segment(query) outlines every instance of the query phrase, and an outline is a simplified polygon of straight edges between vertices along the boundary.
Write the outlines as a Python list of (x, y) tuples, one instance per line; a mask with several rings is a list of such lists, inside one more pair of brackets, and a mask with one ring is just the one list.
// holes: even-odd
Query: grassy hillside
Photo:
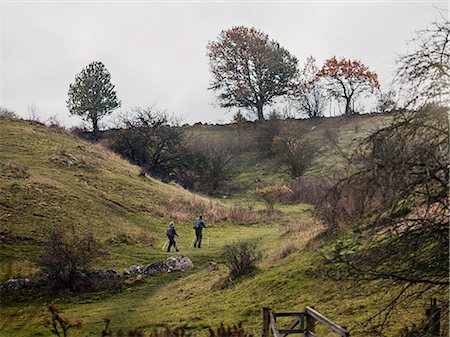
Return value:
[[(287, 168), (279, 165), (273, 156), (262, 156), (258, 148), (258, 135), (260, 128), (258, 123), (247, 122), (240, 125), (233, 124), (225, 125), (196, 125), (186, 127), (186, 131), (192, 140), (199, 140), (226, 144), (233, 154), (234, 177), (230, 183), (232, 194), (243, 196), (253, 188), (255, 177), (267, 182), (276, 182), (290, 180)], [(350, 117), (343, 116), (331, 118), (323, 118), (299, 120), (287, 120), (279, 121), (282, 129), (283, 126), (296, 125), (305, 136), (311, 140), (318, 150), (310, 168), (305, 172), (305, 176), (330, 177), (338, 170), (343, 168), (344, 162), (340, 151), (347, 152), (354, 148), (360, 140), (377, 129), (387, 124), (392, 119), (390, 115), (376, 114), (378, 115), (361, 115)], [(275, 121), (268, 121), (269, 124)]]
[[(1, 336), (50, 336), (44, 325), (46, 303), (58, 303), (67, 319), (84, 319), (87, 325), (81, 330), (73, 331), (72, 336), (99, 335), (103, 325), (102, 318), (110, 317), (113, 331), (139, 328), (148, 332), (164, 327), (183, 327), (201, 335), (207, 335), (205, 328), (221, 323), (234, 324), (242, 321), (245, 328), (257, 336), (261, 327), (260, 309), (264, 306), (286, 311), (299, 310), (311, 304), (329, 317), (350, 328), (353, 336), (362, 336), (362, 322), (388, 302), (391, 294), (363, 288), (353, 288), (345, 281), (333, 282), (319, 275), (321, 260), (317, 250), (321, 243), (315, 237), (323, 228), (311, 220), (311, 207), (304, 205), (278, 206), (276, 215), (267, 217), (257, 209), (246, 209), (256, 220), (252, 225), (232, 218), (228, 212), (233, 206), (233, 200), (226, 205), (196, 196), (176, 186), (164, 184), (152, 179), (139, 177), (137, 169), (101, 147), (84, 142), (67, 133), (22, 121), (0, 120), (0, 229), (2, 236), (0, 257), (2, 281), (11, 277), (35, 277), (38, 272), (32, 260), (38, 254), (46, 226), (50, 224), (70, 223), (93, 230), (96, 236), (109, 249), (109, 255), (98, 262), (98, 267), (121, 270), (137, 263), (145, 264), (171, 256), (161, 250), (168, 221), (174, 219), (179, 233), (181, 252), (193, 260), (195, 268), (191, 271), (157, 275), (120, 291), (108, 291), (95, 293), (50, 295), (45, 293), (21, 291), (17, 293), (2, 295), (0, 324)], [(258, 239), (263, 258), (257, 271), (226, 286), (227, 267), (221, 263), (218, 271), (209, 271), (208, 261), (221, 261), (220, 255), (225, 245), (240, 240)], [(200, 251), (188, 246), (192, 238), (192, 220), (201, 211), (210, 227), (205, 230), (204, 246)], [(422, 309), (410, 312), (405, 311), (402, 320), (387, 328), (392, 333), (402, 325), (411, 323)], [(112, 240), (124, 233), (135, 239), (128, 243)], [(344, 125), (338, 132), (352, 137), (351, 125)], [(148, 245), (149, 237), (154, 237), (155, 245)], [(242, 168), (242, 175), (251, 174)]]

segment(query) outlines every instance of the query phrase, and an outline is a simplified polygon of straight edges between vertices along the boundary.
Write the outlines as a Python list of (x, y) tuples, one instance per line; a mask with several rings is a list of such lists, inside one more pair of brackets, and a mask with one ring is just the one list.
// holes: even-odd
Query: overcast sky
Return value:
[(122, 105), (119, 111), (126, 111), (135, 106), (145, 107), (155, 104), (157, 108), (183, 116), (185, 122), (228, 122), (234, 113), (219, 107), (212, 92), (208, 91), (210, 76), (206, 48), (208, 42), (216, 39), (220, 31), (237, 25), (252, 26), (265, 32), (298, 58), (302, 65), (310, 54), (321, 64), (328, 58), (335, 55), (358, 59), (379, 74), (381, 85), (386, 86), (394, 68), (394, 61), (398, 55), (407, 51), (407, 42), (417, 30), (424, 28), (439, 17), (439, 8), (448, 9), (448, 1), (345, 1), (272, 1), (268, 2), (222, 1), (180, 1), (174, 2), (132, 1), (1, 1), (1, 86), (0, 105), (14, 110), (22, 117), (29, 117), (30, 106), (34, 106), (42, 121), (54, 115), (67, 127), (80, 123), (80, 118), (70, 117), (65, 103), (69, 85), (81, 69), (92, 61), (102, 61), (110, 72)]

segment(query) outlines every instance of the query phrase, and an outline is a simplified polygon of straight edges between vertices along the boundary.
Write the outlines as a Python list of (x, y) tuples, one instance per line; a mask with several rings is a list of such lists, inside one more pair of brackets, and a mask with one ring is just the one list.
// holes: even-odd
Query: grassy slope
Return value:
[[(205, 233), (205, 245), (200, 252), (187, 246), (193, 235), (190, 222), (177, 223), (182, 251), (194, 261), (195, 268), (190, 272), (160, 275), (145, 279), (143, 283), (118, 293), (100, 293), (65, 296), (50, 299), (60, 305), (65, 316), (71, 319), (84, 319), (88, 323), (82, 331), (74, 332), (73, 336), (98, 335), (102, 326), (102, 317), (112, 317), (112, 330), (139, 328), (149, 331), (162, 326), (185, 327), (207, 333), (202, 328), (212, 325), (242, 321), (252, 333), (257, 334), (261, 325), (260, 308), (267, 306), (282, 310), (302, 309), (306, 305), (313, 305), (331, 318), (344, 325), (354, 328), (357, 337), (358, 323), (378, 309), (385, 299), (378, 292), (369, 296), (364, 290), (345, 291), (348, 286), (345, 282), (334, 283), (311, 275), (310, 269), (317, 264), (318, 255), (304, 244), (321, 229), (307, 221), (310, 217), (308, 207), (282, 206), (282, 210), (291, 224), (307, 223), (307, 227), (286, 235), (279, 227), (281, 221), (249, 226), (240, 226), (225, 222), (210, 223), (211, 227)], [(153, 234), (158, 241), (154, 249), (142, 243), (109, 245), (111, 254), (100, 266), (122, 269), (136, 263), (147, 263), (168, 257), (160, 248), (164, 240), (164, 231), (173, 211), (173, 205), (181, 205), (193, 196), (177, 187), (138, 177), (136, 168), (101, 148), (81, 141), (75, 137), (24, 122), (0, 120), (0, 211), (1, 229), (23, 237), (41, 238), (40, 229), (48, 223), (71, 222), (90, 227), (102, 241), (120, 232), (135, 233), (138, 237), (142, 231)], [(1, 336), (49, 336), (42, 324), (44, 304), (50, 300), (47, 296), (30, 298), (20, 294), (3, 296), (1, 306)], [(227, 273), (223, 264), (219, 271), (208, 271), (207, 266), (208, 260), (218, 260), (223, 246), (234, 241), (259, 237), (264, 257), (258, 272), (222, 290), (218, 285)], [(1, 279), (16, 276), (26, 276), (34, 271), (27, 260), (35, 254), (37, 245), (25, 240), (17, 240), (12, 244), (1, 245)], [(298, 249), (282, 261), (275, 261), (273, 257), (287, 240), (293, 241)], [(17, 178), (8, 167), (8, 163), (25, 166), (32, 175), (28, 178)], [(77, 158), (77, 163), (69, 168), (66, 152)], [(192, 209), (184, 211), (194, 217)]]
[[(272, 158), (261, 158), (257, 150), (256, 137), (258, 130), (258, 125), (254, 123), (246, 123), (240, 127), (236, 125), (227, 125), (223, 126), (213, 125), (196, 125), (185, 128), (192, 138), (215, 142), (222, 142), (231, 148), (236, 157), (234, 161), (234, 170), (235, 174), (230, 185), (237, 187), (236, 194), (243, 196), (254, 187), (254, 179), (258, 177), (265, 181), (275, 182), (289, 180), (287, 169), (282, 167)], [(306, 171), (305, 176), (330, 176), (344, 165), (343, 159), (335, 147), (328, 139), (330, 135), (336, 139), (340, 149), (345, 152), (353, 148), (359, 140), (386, 124), (392, 116), (386, 115), (361, 115), (348, 118), (344, 116), (339, 117), (301, 120), (289, 120), (281, 123), (289, 123), (298, 124), (308, 138), (312, 140), (319, 150), (310, 168)]]

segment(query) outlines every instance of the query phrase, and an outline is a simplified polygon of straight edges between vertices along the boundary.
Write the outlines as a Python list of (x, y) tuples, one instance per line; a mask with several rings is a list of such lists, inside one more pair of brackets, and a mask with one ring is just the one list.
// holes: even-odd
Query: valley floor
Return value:
[[(252, 201), (252, 207), (243, 210), (256, 215), (257, 221), (231, 221), (228, 216), (235, 202), (245, 206), (246, 199), (214, 201), (191, 194), (178, 186), (162, 183), (150, 178), (139, 177), (137, 168), (100, 146), (85, 142), (67, 132), (55, 130), (24, 121), (0, 120), (0, 194), (0, 231), (11, 238), (11, 242), (2, 242), (0, 249), (0, 278), (37, 276), (38, 271), (33, 262), (39, 254), (46, 226), (70, 223), (91, 230), (101, 243), (107, 244), (109, 255), (98, 263), (97, 268), (121, 270), (135, 264), (148, 264), (171, 256), (160, 248), (166, 240), (165, 230), (169, 221), (174, 220), (179, 234), (180, 253), (192, 259), (194, 266), (193, 270), (146, 277), (138, 284), (126, 286), (119, 291), (107, 291), (94, 293), (49, 295), (39, 290), (2, 293), (0, 307), (0, 336), (6, 337), (51, 336), (44, 324), (49, 317), (46, 306), (53, 302), (61, 308), (63, 316), (72, 321), (79, 319), (86, 321), (81, 330), (70, 330), (69, 337), (100, 336), (104, 325), (103, 318), (110, 318), (113, 332), (139, 329), (147, 333), (166, 328), (183, 328), (194, 335), (207, 336), (209, 327), (218, 327), (220, 323), (232, 325), (242, 322), (244, 329), (255, 336), (259, 335), (262, 325), (261, 309), (266, 306), (280, 311), (300, 311), (311, 305), (337, 323), (350, 329), (352, 336), (367, 336), (366, 320), (383, 308), (396, 293), (377, 289), (370, 285), (356, 288), (349, 281), (332, 281), (321, 274), (320, 240), (315, 237), (324, 229), (312, 220), (311, 207), (303, 205), (276, 205), (278, 217), (261, 217), (263, 206)], [(224, 246), (238, 241), (257, 240), (263, 258), (256, 271), (231, 283), (226, 282), (228, 271), (221, 257)], [(406, 309), (398, 307), (397, 320), (387, 324), (387, 336), (393, 336), (403, 326), (416, 322), (424, 307)], [(204, 246), (199, 250), (188, 246), (194, 237), (192, 221), (199, 214), (203, 214), (209, 228), (204, 230)], [(125, 233), (137, 240), (129, 243), (109, 241)], [(219, 270), (213, 272), (207, 268), (210, 261), (219, 262)], [(142, 239), (153, 238), (155, 243), (152, 248)], [(320, 336), (327, 336), (319, 330)]]
[[(232, 225), (224, 223), (209, 224), (210, 228), (205, 230), (204, 246), (200, 250), (188, 246), (193, 236), (190, 224), (179, 228), (181, 254), (191, 257), (195, 267), (191, 271), (162, 274), (146, 278), (139, 284), (130, 286), (119, 292), (104, 292), (74, 295), (67, 294), (52, 298), (19, 294), (2, 296), (1, 323), (2, 336), (50, 336), (43, 323), (47, 317), (46, 304), (50, 301), (59, 305), (64, 316), (70, 320), (81, 319), (87, 323), (81, 330), (71, 330), (70, 336), (97, 336), (101, 333), (104, 318), (111, 318), (110, 328), (115, 332), (139, 329), (147, 333), (167, 327), (185, 329), (194, 335), (207, 336), (209, 327), (217, 327), (222, 323), (231, 325), (242, 322), (244, 328), (255, 336), (259, 335), (262, 323), (261, 314), (262, 307), (269, 307), (281, 311), (301, 311), (307, 305), (314, 307), (341, 325), (349, 327), (353, 336), (363, 336), (362, 323), (388, 300), (389, 295), (360, 288), (351, 289), (351, 284), (343, 281), (336, 283), (319, 277), (314, 272), (320, 264), (320, 257), (311, 245), (311, 241), (322, 229), (311, 220), (308, 207), (285, 207), (283, 211), (291, 214), (289, 225), (277, 223), (261, 225)], [(257, 271), (228, 285), (224, 285), (227, 275), (227, 267), (221, 263), (218, 272), (207, 269), (209, 261), (221, 261), (220, 255), (224, 245), (241, 240), (252, 240), (259, 239), (259, 247), (265, 256)], [(112, 246), (110, 262), (122, 253), (134, 255), (137, 263), (147, 263), (164, 259), (173, 254), (162, 251), (160, 246), (152, 250), (139, 245), (131, 246)], [(282, 259), (276, 258), (289, 242), (295, 247), (289, 255)], [(402, 323), (409, 323), (406, 314)], [(118, 271), (120, 266), (112, 264)], [(327, 331), (320, 331), (324, 337)]]

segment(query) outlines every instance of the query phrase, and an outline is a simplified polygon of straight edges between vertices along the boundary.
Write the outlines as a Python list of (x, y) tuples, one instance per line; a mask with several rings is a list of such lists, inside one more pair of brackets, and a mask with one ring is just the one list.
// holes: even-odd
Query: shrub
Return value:
[(110, 149), (121, 155), (132, 163), (140, 167), (140, 175), (144, 176), (147, 174), (165, 181), (171, 181), (175, 173), (176, 169), (183, 171), (187, 169), (186, 155), (187, 153), (185, 132), (178, 124), (177, 119), (165, 112), (150, 107), (148, 108), (135, 108), (126, 115), (119, 116), (119, 129), (110, 133), (110, 138), (107, 143)]
[(0, 106), (0, 118), (9, 119), (17, 119), (18, 117), (16, 113), (12, 110), (9, 109), (5, 107)]
[(76, 290), (76, 282), (80, 276), (80, 271), (85, 268), (89, 267), (95, 259), (104, 253), (101, 249), (99, 244), (91, 232), (82, 230), (73, 225), (57, 226), (47, 229), (47, 233), (42, 255), (38, 259), (37, 263), (48, 277), (50, 281), (53, 281), (53, 287), (61, 286), (72, 291)]
[(258, 219), (257, 215), (254, 210), (252, 204), (248, 204), (247, 206), (235, 205), (233, 208), (229, 209), (228, 216), (227, 215), (228, 220), (234, 223), (238, 223), (251, 224), (257, 223), (259, 219)]
[(80, 320), (74, 321), (76, 322), (71, 322), (67, 319), (61, 316), (59, 307), (55, 304), (49, 304), (48, 307), (51, 316), (52, 317), (45, 322), (45, 326), (49, 328), (52, 334), (59, 336), (64, 336), (64, 337), (68, 336), (68, 330), (73, 328), (80, 329), (84, 325), (84, 321)]
[(276, 156), (277, 159), (280, 164), (286, 166), (291, 176), (294, 178), (302, 176), (306, 170), (310, 167), (316, 151), (315, 147), (311, 141), (305, 137), (305, 133), (297, 126), (292, 124), (283, 127), (278, 135), (274, 137), (272, 145), (272, 151)]
[(333, 184), (329, 181), (321, 178), (311, 177), (303, 177), (292, 180), (286, 184), (291, 189), (292, 193), (289, 194), (287, 201), (294, 203), (306, 203), (316, 205), (324, 198), (327, 191)]
[(173, 199), (168, 200), (167, 207), (172, 210), (171, 215), (171, 219), (183, 222), (191, 222), (198, 214), (202, 214), (207, 221), (215, 222), (218, 221), (230, 221), (234, 223), (247, 224), (253, 224), (265, 219), (261, 219), (258, 213), (255, 212), (252, 204), (242, 205), (235, 205), (234, 207), (230, 208), (219, 202), (213, 201), (209, 199), (196, 196), (192, 196), (183, 200)]
[(227, 189), (227, 184), (234, 174), (234, 170), (233, 148), (231, 140), (215, 141), (202, 141), (198, 140), (189, 145), (190, 155), (187, 164), (188, 170), (179, 176), (184, 175), (183, 179), (191, 189), (205, 192), (210, 195), (225, 194)]
[(273, 151), (272, 144), (275, 137), (279, 135), (281, 128), (281, 121), (275, 118), (259, 124), (257, 131), (256, 136), (257, 147), (261, 155), (267, 157), (273, 155)]
[[(164, 331), (154, 331), (148, 335), (137, 329), (131, 330), (126, 334), (120, 329), (115, 336), (119, 337), (140, 337), (144, 336), (155, 337), (188, 337), (193, 336), (193, 332), (188, 332), (183, 328), (179, 328), (171, 329), (166, 327)], [(242, 326), (242, 322), (237, 325), (229, 326), (225, 326), (222, 324), (214, 330), (211, 326), (208, 330), (210, 337), (252, 337), (252, 335), (246, 332)], [(104, 319), (106, 326), (102, 332), (102, 336), (114, 336), (112, 332), (108, 327), (110, 319)]]
[(233, 244), (225, 246), (223, 253), (224, 262), (230, 269), (229, 278), (232, 280), (249, 273), (256, 269), (256, 264), (261, 259), (261, 255), (257, 249), (257, 242), (238, 242)]
[(267, 185), (269, 186), (256, 187), (255, 194), (257, 198), (263, 200), (266, 204), (269, 210), (273, 210), (275, 203), (282, 201), (282, 199), (287, 197), (292, 192), (288, 186), (282, 185)]

